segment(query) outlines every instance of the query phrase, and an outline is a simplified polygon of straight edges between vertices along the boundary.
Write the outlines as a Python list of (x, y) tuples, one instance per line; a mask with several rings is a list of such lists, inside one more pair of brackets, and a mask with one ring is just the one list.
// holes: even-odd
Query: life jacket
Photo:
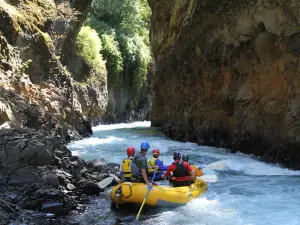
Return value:
[(190, 178), (190, 174), (187, 168), (185, 167), (183, 162), (181, 161), (177, 163), (176, 162), (172, 163), (176, 165), (176, 169), (173, 172), (173, 177), (179, 178), (180, 177), (186, 177), (186, 180), (189, 180)]
[[(148, 160), (148, 166), (155, 166), (155, 162), (159, 159), (154, 157), (152, 159)], [(154, 173), (154, 169), (150, 168), (152, 169), (148, 168), (148, 173)], [(159, 169), (158, 171), (157, 169), (157, 173), (160, 173)]]
[(122, 172), (124, 177), (127, 178), (131, 178), (132, 176), (131, 170), (131, 166), (132, 158), (127, 158), (123, 160), (122, 163)]

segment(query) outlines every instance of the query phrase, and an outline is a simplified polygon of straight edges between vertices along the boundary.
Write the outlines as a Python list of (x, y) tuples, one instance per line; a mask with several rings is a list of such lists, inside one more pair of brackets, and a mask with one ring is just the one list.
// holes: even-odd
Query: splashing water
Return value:
[[(240, 153), (232, 154), (228, 150), (202, 146), (192, 143), (184, 143), (170, 140), (160, 133), (159, 128), (150, 128), (150, 121), (127, 124), (101, 125), (93, 128), (94, 133), (93, 137), (72, 143), (68, 146), (73, 153), (86, 159), (105, 158), (108, 162), (119, 163), (126, 155), (126, 147), (133, 146), (138, 151), (141, 141), (149, 141), (151, 149), (158, 148), (162, 151), (160, 158), (167, 164), (172, 163), (172, 155), (174, 151), (187, 152), (190, 156), (190, 160), (203, 168), (210, 163), (221, 160), (225, 166), (224, 170), (213, 171), (205, 170), (206, 173), (214, 173), (218, 175), (219, 179), (217, 183), (208, 184), (208, 192), (184, 206), (173, 209), (156, 209), (143, 211), (140, 222), (134, 222), (136, 212), (112, 211), (109, 206), (109, 191), (105, 192), (102, 197), (94, 202), (85, 213), (74, 218), (79, 224), (127, 224), (186, 225), (290, 225), (300, 225), (300, 171), (294, 171), (275, 165), (263, 163), (252, 157)], [(148, 158), (152, 157), (149, 150)]]

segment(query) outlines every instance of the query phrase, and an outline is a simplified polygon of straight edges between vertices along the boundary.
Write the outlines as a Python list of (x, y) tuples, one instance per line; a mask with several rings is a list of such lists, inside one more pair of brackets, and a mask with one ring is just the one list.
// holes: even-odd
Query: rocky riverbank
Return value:
[(114, 168), (110, 168), (103, 159), (89, 161), (85, 161), (71, 154), (67, 147), (56, 138), (50, 135), (29, 129), (8, 129), (6, 130), (0, 130), (0, 188), (1, 195), (0, 200), (0, 224), (8, 224), (12, 221), (19, 221), (24, 223), (32, 218), (32, 214), (38, 212), (42, 212), (45, 217), (53, 217), (66, 215), (70, 212), (83, 212), (85, 209), (85, 204), (89, 202), (89, 196), (97, 196), (103, 190), (96, 184), (110, 174), (115, 172)]

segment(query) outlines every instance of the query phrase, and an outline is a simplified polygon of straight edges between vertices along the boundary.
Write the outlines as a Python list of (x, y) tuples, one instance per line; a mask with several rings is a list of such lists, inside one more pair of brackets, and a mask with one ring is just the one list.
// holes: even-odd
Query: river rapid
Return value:
[[(294, 171), (275, 165), (266, 164), (253, 157), (239, 153), (231, 154), (229, 150), (197, 145), (193, 143), (185, 143), (173, 141), (162, 135), (159, 129), (150, 127), (150, 122), (137, 122), (130, 124), (101, 125), (93, 128), (94, 133), (92, 137), (71, 143), (68, 147), (72, 150), (73, 154), (88, 160), (99, 158), (105, 158), (107, 162), (120, 163), (126, 156), (126, 147), (132, 146), (138, 149), (142, 141), (149, 141), (151, 148), (159, 148), (161, 152), (161, 157), (166, 165), (172, 163), (172, 153), (176, 151), (189, 153), (191, 162), (199, 166), (204, 167), (210, 163), (221, 160), (225, 166), (223, 170), (213, 171), (203, 170), (207, 174), (215, 173), (219, 179), (217, 183), (209, 183), (207, 192), (197, 199), (184, 206), (173, 209), (149, 209), (143, 210), (139, 222), (134, 221), (137, 211), (136, 209), (112, 209), (109, 196), (111, 190), (101, 193), (100, 197), (92, 200), (85, 213), (72, 217), (72, 221), (82, 224), (112, 224), (178, 225), (286, 225), (300, 225), (300, 171)], [(152, 156), (150, 150), (147, 158)]]

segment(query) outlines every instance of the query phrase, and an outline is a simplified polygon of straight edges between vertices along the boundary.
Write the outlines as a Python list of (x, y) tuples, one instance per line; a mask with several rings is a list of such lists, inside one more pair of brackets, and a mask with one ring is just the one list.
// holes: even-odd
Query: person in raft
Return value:
[(181, 154), (178, 152), (174, 152), (173, 156), (174, 162), (168, 168), (166, 172), (163, 176), (161, 176), (162, 179), (166, 179), (170, 174), (172, 172), (173, 174), (171, 178), (170, 177), (170, 182), (174, 187), (189, 186), (191, 185), (191, 180), (194, 181), (195, 179), (195, 173), (194, 171), (187, 162), (181, 161)]
[(131, 163), (135, 154), (135, 149), (132, 147), (128, 147), (127, 150), (127, 155), (128, 157), (122, 160), (119, 171), (120, 171), (122, 180), (127, 181), (134, 181), (136, 180), (132, 177), (131, 168)]
[(195, 165), (191, 165), (189, 162), (189, 155), (184, 153), (182, 156), (182, 161), (187, 162), (195, 172), (195, 175), (198, 176), (202, 176), (203, 174), (202, 168), (200, 167), (197, 168)]
[[(142, 142), (141, 145), (141, 149), (139, 154), (133, 158), (131, 165), (131, 169), (132, 177), (136, 179), (137, 181), (135, 182), (142, 182), (146, 183), (149, 188), (152, 188), (153, 184), (149, 182), (149, 180), (147, 174), (148, 167), (146, 155), (148, 150), (150, 147), (149, 143), (147, 142)], [(150, 168), (157, 169), (157, 167), (155, 166)]]
[(165, 173), (162, 173), (168, 169), (168, 165), (164, 165), (163, 163), (164, 162), (159, 159), (158, 159), (160, 154), (160, 150), (158, 149), (153, 149), (152, 151), (152, 155), (153, 155), (152, 159), (148, 160), (148, 176), (151, 177), (153, 176), (154, 170), (153, 168), (156, 166), (158, 167), (157, 172), (154, 179), (155, 181), (160, 180), (161, 180), (161, 176)]

